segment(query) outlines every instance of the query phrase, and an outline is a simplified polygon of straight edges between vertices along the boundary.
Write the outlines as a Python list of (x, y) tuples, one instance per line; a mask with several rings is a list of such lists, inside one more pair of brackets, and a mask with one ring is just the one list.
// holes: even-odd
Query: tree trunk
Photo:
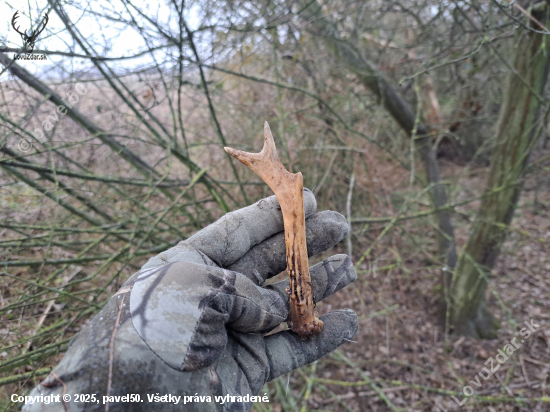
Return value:
[[(493, 268), (513, 215), (521, 190), (521, 183), (534, 140), (542, 126), (539, 111), (541, 104), (541, 98), (548, 72), (550, 42), (541, 35), (531, 31), (520, 29), (515, 44), (513, 67), (506, 80), (505, 91), (501, 108), (495, 148), (492, 154), (489, 176), (482, 203), (471, 229), (469, 238), (453, 274), (449, 296), (450, 308), (449, 312), (450, 328), (453, 333), (474, 337), (495, 338), (498, 324), (485, 305), (485, 293), (487, 285), (487, 277)], [(535, 15), (539, 19), (543, 19), (544, 15)]]
[[(328, 50), (340, 64), (344, 64), (368, 88), (379, 98), (381, 103), (405, 132), (411, 138), (416, 124), (415, 147), (422, 161), (428, 184), (432, 185), (430, 193), (434, 206), (439, 209), (444, 207), (448, 204), (446, 187), (440, 183), (440, 174), (435, 152), (432, 148), (430, 133), (430, 128), (417, 119), (415, 114), (408, 102), (395, 90), (381, 74), (373, 63), (359, 56), (349, 44), (340, 38), (336, 25), (325, 17), (320, 5), (316, 0), (300, 0), (299, 4), (301, 8), (300, 16), (308, 23), (307, 27), (311, 30), (313, 34), (321, 36)], [(438, 222), (439, 252), (449, 269), (454, 269), (457, 260), (457, 256), (454, 238), (454, 231), (449, 210), (439, 210), (436, 215)], [(450, 271), (443, 272), (442, 281), (444, 288), (451, 283)]]

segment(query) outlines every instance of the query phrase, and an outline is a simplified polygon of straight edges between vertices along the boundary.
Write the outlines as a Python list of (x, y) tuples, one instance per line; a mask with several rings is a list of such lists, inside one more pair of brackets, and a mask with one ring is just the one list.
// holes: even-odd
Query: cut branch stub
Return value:
[(290, 297), (290, 308), (289, 327), (303, 339), (319, 334), (323, 327), (323, 323), (316, 315), (314, 311), (314, 299), (309, 270), (306, 240), (304, 203), (303, 198), (303, 177), (301, 173), (292, 174), (288, 172), (280, 161), (276, 151), (274, 140), (267, 122), (264, 123), (264, 143), (263, 150), (259, 153), (249, 153), (227, 147), (224, 148), (226, 152), (253, 170), (274, 192), (279, 202), (283, 216), (285, 237), (287, 267), (290, 283), (289, 291)]

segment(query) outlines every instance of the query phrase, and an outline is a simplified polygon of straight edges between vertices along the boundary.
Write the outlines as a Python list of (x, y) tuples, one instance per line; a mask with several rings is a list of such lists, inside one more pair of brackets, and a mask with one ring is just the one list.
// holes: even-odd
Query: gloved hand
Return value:
[[(22, 411), (92, 411), (96, 410), (121, 411), (248, 411), (252, 404), (251, 396), (256, 396), (266, 382), (322, 357), (352, 338), (357, 330), (357, 315), (351, 310), (336, 310), (323, 316), (324, 327), (321, 334), (304, 341), (290, 330), (265, 335), (286, 320), (289, 310), (288, 279), (269, 286), (263, 286), (265, 280), (283, 271), (286, 266), (282, 213), (274, 195), (252, 205), (229, 214), (167, 251), (153, 258), (131, 277), (88, 326), (75, 337), (62, 361), (30, 395), (72, 394), (72, 402), (28, 405)], [(329, 211), (314, 214), (316, 203), (312, 193), (305, 188), (304, 197), (308, 253), (314, 255), (331, 247), (346, 236), (350, 228), (341, 214)], [(310, 268), (316, 303), (357, 279), (351, 260), (346, 255), (336, 255)], [(75, 394), (96, 394), (92, 402), (74, 403)], [(115, 397), (139, 393), (141, 402), (130, 403)], [(149, 401), (151, 396), (165, 396), (166, 402)]]

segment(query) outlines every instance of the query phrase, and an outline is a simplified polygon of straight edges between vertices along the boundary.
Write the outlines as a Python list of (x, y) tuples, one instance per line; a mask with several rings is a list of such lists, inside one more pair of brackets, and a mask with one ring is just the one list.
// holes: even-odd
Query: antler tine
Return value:
[(268, 123), (265, 121), (264, 128), (264, 143), (262, 151), (258, 153), (254, 153), (246, 152), (228, 147), (225, 147), (224, 150), (233, 157), (240, 161), (255, 172), (257, 174), (273, 189), (270, 178), (275, 173), (289, 174), (281, 163), (277, 153), (274, 140)]
[[(48, 14), (46, 13), (43, 20), (42, 21), (38, 26), (40, 29), (37, 28), (35, 33), (34, 31), (31, 37), (34, 39), (37, 38), (40, 33), (44, 30), (49, 20)], [(43, 27), (40, 28), (40, 26), (41, 26)]]
[(264, 124), (264, 146), (262, 150), (262, 154), (264, 151), (267, 155), (268, 154), (274, 158), (274, 159), (279, 160), (279, 158), (276, 149), (274, 139), (267, 121), (265, 121)]
[(17, 32), (21, 35), (24, 36), (26, 36), (26, 33), (23, 33), (19, 31), (19, 27), (17, 27), (15, 26), (16, 20), (19, 16), (18, 17), (18, 12), (17, 10), (12, 19), (12, 26), (15, 30)]

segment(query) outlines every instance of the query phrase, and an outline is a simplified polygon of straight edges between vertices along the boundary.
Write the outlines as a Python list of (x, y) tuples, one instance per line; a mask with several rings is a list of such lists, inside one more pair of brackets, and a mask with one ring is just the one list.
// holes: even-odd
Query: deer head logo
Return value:
[(32, 31), (30, 35), (27, 34), (27, 31), (20, 31), (18, 26), (16, 28), (16, 20), (19, 16), (18, 17), (18, 12), (17, 10), (12, 19), (12, 26), (15, 30), (15, 31), (19, 33), (24, 42), (23, 47), (27, 53), (32, 53), (34, 49), (35, 42), (40, 34), (46, 26), (48, 22), (48, 15), (46, 14), (36, 29)]

